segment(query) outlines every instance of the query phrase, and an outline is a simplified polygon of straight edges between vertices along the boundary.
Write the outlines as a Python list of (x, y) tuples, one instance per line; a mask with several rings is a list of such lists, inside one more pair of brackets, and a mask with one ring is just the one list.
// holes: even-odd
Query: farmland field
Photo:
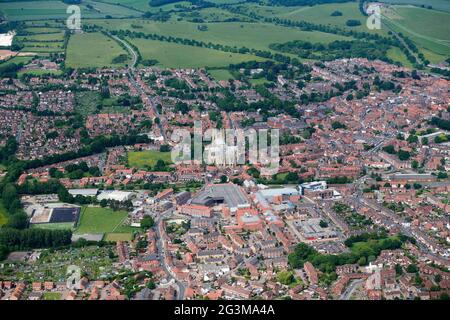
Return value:
[[(2, 2), (0, 9), (9, 20), (33, 20), (56, 19), (63, 19), (69, 16), (66, 12), (68, 5), (60, 1), (52, 1), (28, 1), (6, 2)], [(86, 0), (79, 6), (81, 10), (81, 15), (86, 18), (103, 18), (107, 15), (113, 15), (117, 17), (141, 16), (141, 12), (116, 5)]]
[(137, 168), (145, 168), (148, 166), (154, 166), (158, 160), (162, 160), (167, 163), (171, 163), (171, 152), (163, 152), (155, 151), (147, 150), (149, 151), (129, 152), (128, 155), (128, 162), (130, 166)]
[[(69, 67), (79, 68), (86, 67), (106, 67), (115, 66), (117, 67), (125, 65), (123, 64), (113, 64), (111, 59), (122, 54), (127, 54), (127, 52), (115, 41), (100, 33), (85, 33), (81, 34), (78, 34), (71, 36), (68, 46), (66, 64)], [(89, 51), (85, 49), (89, 47)]]
[(79, 234), (96, 233), (106, 233), (113, 232), (120, 227), (122, 223), (128, 215), (126, 211), (114, 211), (108, 208), (94, 207), (83, 207), (81, 214), (79, 225), (76, 229), (75, 233)]

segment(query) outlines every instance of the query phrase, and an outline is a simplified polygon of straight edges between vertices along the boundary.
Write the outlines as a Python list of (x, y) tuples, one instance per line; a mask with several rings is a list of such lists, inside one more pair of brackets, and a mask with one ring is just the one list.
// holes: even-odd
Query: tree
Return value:
[(226, 175), (222, 175), (220, 178), (220, 182), (222, 183), (226, 183), (228, 181), (228, 177)]
[(403, 274), (403, 270), (401, 265), (397, 264), (395, 266), (396, 275), (399, 276), (401, 276)]
[(367, 261), (366, 257), (363, 256), (358, 259), (358, 264), (361, 266), (366, 265)]
[(10, 216), (8, 221), (7, 226), (16, 229), (24, 229), (27, 227), (28, 223), (28, 219), (26, 214), (22, 212), (21, 213), (17, 213)]
[(277, 275), (277, 281), (285, 285), (289, 285), (295, 281), (294, 275), (293, 275), (292, 271), (280, 271)]
[(154, 224), (154, 219), (150, 216), (147, 215), (142, 218), (140, 224), (141, 222), (141, 227), (145, 230), (152, 228)]
[(320, 220), (319, 225), (321, 228), (326, 228), (328, 227), (328, 223), (326, 221), (322, 220)]
[(414, 264), (409, 264), (411, 265), (408, 265), (407, 269), (406, 269), (408, 273), (415, 273), (419, 271), (418, 267)]
[(5, 185), (3, 189), (2, 196), (3, 203), (5, 207), (10, 213), (14, 213), (15, 208), (12, 205), (15, 200), (18, 199), (18, 195), (16, 187), (11, 183), (9, 183)]

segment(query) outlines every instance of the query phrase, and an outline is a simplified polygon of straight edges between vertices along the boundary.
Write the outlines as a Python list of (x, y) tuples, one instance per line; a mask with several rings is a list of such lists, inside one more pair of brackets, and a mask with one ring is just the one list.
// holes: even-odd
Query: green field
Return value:
[(208, 72), (216, 81), (220, 81), (225, 80), (234, 79), (234, 78), (228, 70), (224, 69), (215, 69), (211, 70), (208, 70)]
[(36, 224), (32, 224), (31, 227), (34, 228), (44, 229), (51, 230), (58, 230), (69, 229), (73, 229), (73, 223), (69, 222), (70, 223), (50, 223)]
[(119, 67), (125, 64), (112, 64), (112, 59), (121, 54), (127, 54), (127, 52), (114, 40), (100, 33), (85, 33), (81, 34), (71, 35), (67, 50), (66, 66), (75, 68), (92, 67), (113, 67), (111, 66)]
[(450, 1), (446, 0), (381, 0), (380, 2), (388, 3), (391, 4), (412, 5), (421, 6), (423, 5), (428, 6), (432, 6), (433, 9), (438, 10), (449, 12), (450, 12)]
[[(60, 1), (28, 1), (6, 2), (2, 2), (0, 9), (8, 20), (32, 20), (55, 19), (65, 19), (69, 16), (66, 12), (68, 5)], [(111, 4), (98, 2), (89, 0), (84, 0), (79, 6), (81, 10), (81, 16), (85, 18), (103, 18), (107, 15), (118, 17), (136, 17), (141, 15), (142, 13), (138, 11)]]
[(16, 63), (17, 64), (21, 63), (26, 64), (32, 60), (34, 58), (31, 56), (17, 56), (5, 61), (0, 63), (1, 66), (8, 65), (12, 63)]
[(171, 152), (161, 152), (157, 151), (147, 150), (148, 151), (128, 152), (128, 163), (131, 167), (138, 168), (145, 168), (149, 166), (154, 166), (158, 160), (162, 160), (167, 163), (172, 163), (171, 156)]
[(44, 292), (43, 295), (43, 300), (60, 300), (61, 298), (61, 293), (59, 292)]
[(59, 33), (54, 32), (56, 33), (47, 33), (37, 34), (22, 36), (18, 36), (18, 39), (22, 41), (40, 41), (38, 42), (44, 41), (42, 42), (49, 41), (58, 41), (62, 42), (64, 37), (64, 36), (63, 32), (57, 32)]
[(78, 234), (101, 233), (109, 233), (113, 232), (120, 227), (122, 223), (129, 214), (125, 211), (114, 211), (108, 208), (94, 207), (83, 207), (82, 210), (79, 225), (74, 232)]
[(132, 234), (128, 233), (108, 233), (107, 235), (106, 233), (104, 240), (107, 241), (115, 242), (120, 241), (131, 241), (132, 239)]
[[(196, 40), (231, 46), (244, 47), (265, 50), (269, 50), (268, 45), (276, 42), (278, 43), (301, 39), (306, 41), (328, 43), (335, 40), (342, 40), (347, 38), (342, 36), (319, 32), (312, 32), (302, 31), (295, 28), (291, 28), (265, 23), (220, 22), (207, 24), (209, 30), (200, 32), (197, 28), (199, 24), (182, 21), (158, 22), (139, 20), (120, 19), (122, 20), (93, 20), (88, 22), (99, 25), (110, 30), (128, 30), (140, 32), (157, 34)], [(135, 30), (131, 25), (140, 25), (143, 27)]]
[(251, 60), (264, 60), (251, 55), (246, 55), (226, 52), (205, 48), (184, 45), (173, 43), (141, 39), (126, 39), (131, 43), (138, 47), (141, 54), (144, 59), (155, 59), (159, 61), (157, 66), (167, 68), (191, 68), (214, 67), (220, 67)]
[(403, 6), (393, 6), (391, 9), (385, 12), (386, 24), (395, 31), (403, 33), (416, 43), (416, 44), (423, 52), (428, 59), (432, 62), (440, 62), (450, 55), (450, 33), (448, 27), (450, 24), (450, 13), (440, 12), (440, 11), (424, 9), (411, 6), (407, 7)]
[[(338, 3), (319, 5), (308, 7), (301, 7), (279, 14), (274, 14), (280, 18), (296, 21), (306, 21), (312, 23), (336, 26), (343, 28), (359, 31), (375, 33), (385, 33), (385, 30), (369, 30), (366, 25), (367, 17), (363, 16), (360, 11), (357, 4), (349, 2), (350, 3)], [(347, 27), (346, 22), (350, 19), (355, 19), (361, 21), (361, 26), (351, 27)], [(330, 16), (334, 11), (338, 11), (342, 13), (342, 16)]]
[(413, 68), (412, 64), (410, 62), (407, 58), (405, 54), (397, 47), (393, 47), (387, 51), (387, 56), (391, 59), (395, 61), (399, 62), (404, 66), (409, 68)]

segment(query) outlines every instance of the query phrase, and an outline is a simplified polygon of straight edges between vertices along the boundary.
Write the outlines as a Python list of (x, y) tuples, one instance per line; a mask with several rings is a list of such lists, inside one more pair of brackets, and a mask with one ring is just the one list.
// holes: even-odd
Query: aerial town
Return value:
[[(73, 73), (64, 78), (2, 79), (0, 90), (9, 93), (1, 96), (0, 133), (6, 150), (15, 136), (16, 158), (28, 164), (17, 177), (17, 184), (4, 185), (3, 197), (18, 197), (32, 229), (56, 230), (68, 225), (73, 231), (69, 246), (10, 251), (1, 265), (0, 299), (112, 299), (413, 299), (437, 299), (448, 295), (450, 289), (449, 178), (449, 81), (381, 62), (362, 59), (344, 59), (320, 64), (305, 64), (303, 77), (307, 79), (300, 90), (298, 82), (285, 76), (292, 69), (280, 70), (274, 86), (261, 91), (241, 81), (217, 82), (210, 78), (205, 70), (101, 69), (91, 73)], [(175, 143), (169, 138), (176, 128), (193, 128), (194, 121), (201, 121), (203, 128), (263, 128), (280, 130), (280, 166), (277, 175), (264, 176), (257, 165), (174, 164), (165, 156)], [(126, 112), (90, 114), (83, 121), (74, 111), (78, 107), (73, 91), (107, 92), (108, 99), (123, 101)], [(51, 268), (68, 259), (81, 268), (81, 280), (70, 290), (66, 284), (66, 271)], [(294, 105), (294, 112), (268, 108), (262, 103), (264, 95), (278, 101), (310, 99), (311, 103)], [(122, 143), (95, 139), (112, 135), (129, 136), (129, 140)], [(96, 221), (95, 210), (108, 210), (103, 218), (114, 222)], [(246, 69), (243, 65), (240, 71), (243, 75), (263, 72), (263, 68)], [(248, 106), (247, 110), (234, 111), (238, 104)], [(314, 96), (330, 98), (314, 103)], [(145, 161), (136, 160), (136, 155), (149, 158)], [(5, 169), (3, 176), (9, 178), (12, 174)], [(302, 114), (301, 118), (293, 118), (292, 113)], [(124, 216), (114, 217), (117, 212), (125, 212)], [(4, 191), (12, 186), (14, 193)]]
[[(30, 57), (12, 69), (0, 68), (0, 300), (448, 300), (450, 296), (450, 103), (449, 58), (438, 69), (408, 67), (374, 56), (335, 56), (324, 59), (296, 59), (290, 51), (281, 51), (289, 42), (270, 47), (280, 50), (273, 58), (230, 63), (226, 70), (234, 77), (226, 80), (216, 78), (214, 68), (161, 67), (143, 59), (133, 42), (150, 41), (137, 33), (105, 32), (109, 17), (100, 22), (92, 21), (69, 37), (94, 33), (103, 35), (133, 57), (132, 63), (109, 67), (75, 68), (67, 67), (62, 53)], [(243, 161), (239, 161), (234, 137), (231, 142), (215, 134), (193, 141), (189, 138), (212, 131), (219, 132), (269, 133), (265, 151), (276, 151), (276, 171), (268, 170), (260, 155), (252, 158), (250, 136), (243, 137)], [(189, 142), (179, 149), (181, 131)], [(208, 32), (206, 24), (197, 26), (199, 32)], [(41, 24), (29, 28), (52, 28)], [(175, 42), (175, 37), (157, 41)], [(188, 158), (178, 162), (181, 153)], [(192, 156), (201, 150), (200, 159)]]

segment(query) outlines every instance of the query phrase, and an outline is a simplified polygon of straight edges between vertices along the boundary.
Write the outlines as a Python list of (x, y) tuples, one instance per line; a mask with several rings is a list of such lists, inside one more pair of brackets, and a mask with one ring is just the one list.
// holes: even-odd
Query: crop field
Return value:
[(114, 232), (118, 228), (119, 228), (128, 215), (126, 211), (114, 211), (108, 208), (94, 207), (84, 207), (82, 210), (79, 225), (76, 229), (75, 233), (79, 234), (98, 233), (107, 233)]
[(111, 59), (122, 54), (128, 54), (116, 41), (100, 33), (85, 33), (81, 34), (77, 34), (70, 37), (67, 51), (66, 66), (75, 68), (90, 67), (108, 67), (115, 66), (117, 67), (125, 65), (123, 64), (113, 64)]
[[(22, 36), (18, 36), (18, 39), (22, 41), (34, 41), (38, 42), (59, 41), (63, 42), (64, 36), (63, 32), (56, 32), (54, 33), (42, 33), (38, 34), (38, 33), (31, 35)], [(53, 29), (56, 30), (58, 29)]]
[(145, 168), (148, 166), (154, 166), (158, 160), (162, 160), (167, 163), (172, 163), (171, 156), (171, 152), (163, 152), (148, 150), (149, 151), (129, 152), (128, 155), (128, 164), (133, 167), (138, 168)]

